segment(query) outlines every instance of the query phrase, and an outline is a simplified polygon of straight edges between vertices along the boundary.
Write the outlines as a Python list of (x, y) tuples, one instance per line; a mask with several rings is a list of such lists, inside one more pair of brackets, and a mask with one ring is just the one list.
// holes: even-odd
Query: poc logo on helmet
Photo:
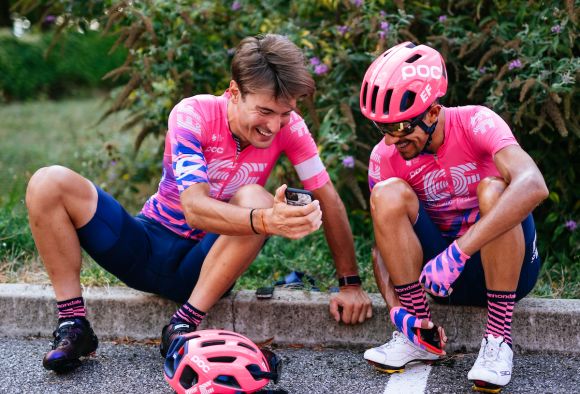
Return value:
[(440, 79), (442, 76), (442, 67), (438, 66), (416, 65), (418, 66), (412, 65), (407, 65), (401, 69), (402, 76), (403, 80), (417, 76), (427, 78)]
[(210, 371), (210, 367), (201, 359), (196, 355), (195, 355), (190, 358), (192, 362), (194, 362), (197, 366), (203, 370), (203, 372), (207, 373)]

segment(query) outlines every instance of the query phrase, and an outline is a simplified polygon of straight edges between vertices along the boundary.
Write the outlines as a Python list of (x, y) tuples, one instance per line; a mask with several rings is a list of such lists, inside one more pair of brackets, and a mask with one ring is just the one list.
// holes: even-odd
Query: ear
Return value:
[(230, 82), (229, 89), (231, 96), (232, 101), (233, 103), (237, 103), (238, 100), (241, 95), (239, 88), (236, 81), (232, 80)]
[(432, 123), (436, 121), (437, 120), (441, 109), (441, 105), (440, 104), (436, 104), (432, 106), (427, 115), (427, 121)]

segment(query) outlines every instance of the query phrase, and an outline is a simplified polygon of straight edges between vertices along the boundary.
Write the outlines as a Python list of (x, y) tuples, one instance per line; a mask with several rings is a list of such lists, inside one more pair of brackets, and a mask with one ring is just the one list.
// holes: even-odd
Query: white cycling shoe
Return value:
[(504, 341), (503, 337), (495, 337), (490, 334), (482, 340), (481, 347), (477, 359), (468, 374), (468, 379), (474, 382), (473, 390), (491, 393), (499, 393), (503, 387), (510, 382), (513, 364), (513, 351)]
[(402, 372), (407, 364), (412, 362), (419, 361), (432, 362), (440, 359), (440, 357), (418, 347), (406, 338), (403, 334), (398, 331), (394, 331), (391, 340), (380, 346), (366, 350), (364, 354), (365, 359), (378, 370), (389, 373)]

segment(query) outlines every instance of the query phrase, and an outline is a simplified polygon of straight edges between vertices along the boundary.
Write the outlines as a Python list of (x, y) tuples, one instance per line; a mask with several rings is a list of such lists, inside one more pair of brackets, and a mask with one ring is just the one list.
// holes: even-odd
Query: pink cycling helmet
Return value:
[(411, 120), (426, 111), (436, 99), (445, 95), (448, 83), (444, 60), (438, 51), (426, 45), (415, 46), (412, 42), (405, 42), (391, 48), (375, 59), (366, 72), (361, 88), (360, 99), (360, 107), (364, 116), (376, 122), (383, 123), (394, 123)]
[(280, 361), (272, 352), (260, 349), (250, 340), (244, 336), (231, 331), (221, 330), (202, 330), (178, 337), (171, 345), (164, 366), (164, 375), (167, 382), (178, 394), (187, 393), (217, 393), (230, 394), (242, 392), (251, 393), (258, 391), (271, 380), (277, 382), (281, 366)]

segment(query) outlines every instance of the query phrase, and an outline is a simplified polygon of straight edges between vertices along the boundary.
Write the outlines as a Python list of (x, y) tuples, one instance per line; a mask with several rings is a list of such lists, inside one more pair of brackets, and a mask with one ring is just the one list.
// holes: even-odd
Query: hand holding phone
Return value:
[(432, 329), (416, 328), (416, 334), (418, 338), (419, 343), (425, 347), (429, 352), (439, 355), (444, 355), (445, 351), (443, 350), (444, 344), (439, 334), (439, 327), (435, 326)]
[(313, 201), (313, 196), (311, 192), (306, 190), (288, 187), (285, 192), (286, 201), (288, 205), (297, 206), (301, 206), (309, 204)]

